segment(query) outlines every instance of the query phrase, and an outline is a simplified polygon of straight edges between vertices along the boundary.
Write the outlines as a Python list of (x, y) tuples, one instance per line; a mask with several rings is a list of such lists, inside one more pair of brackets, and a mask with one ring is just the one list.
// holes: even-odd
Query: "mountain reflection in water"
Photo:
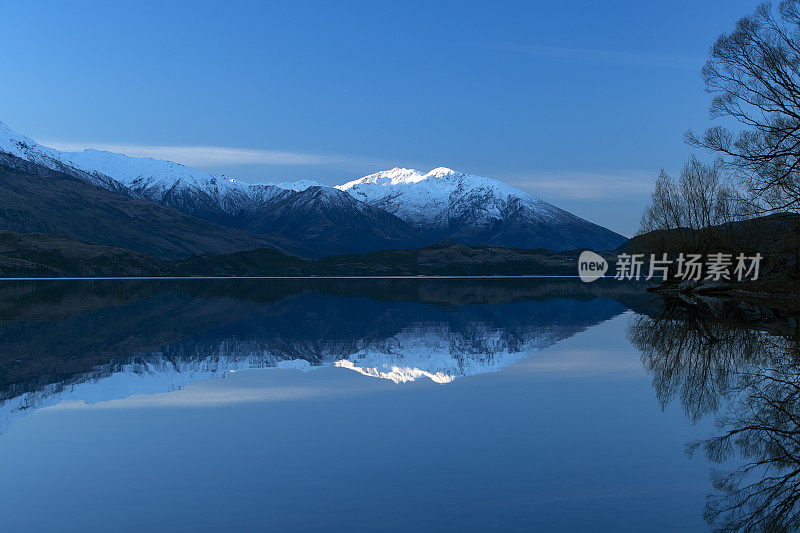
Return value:
[[(251, 411), (221, 408), (249, 431), (220, 438), (223, 443), (260, 436), (250, 446), (273, 446), (291, 460), (278, 487), (281, 491), (315, 448), (292, 456), (296, 448), (323, 435), (340, 443), (340, 449), (361, 449), (351, 458), (374, 466), (362, 472), (382, 472), (387, 446), (400, 458), (394, 476), (406, 472), (425, 486), (446, 480), (424, 476), (444, 464), (492, 508), (458, 524), (496, 512), (495, 492), (505, 488), (509, 515), (543, 527), (564, 523), (564, 510), (578, 502), (592, 509), (569, 517), (614, 524), (633, 501), (640, 507), (630, 513), (636, 530), (657, 524), (667, 528), (676, 512), (693, 513), (697, 522), (706, 492), (705, 521), (719, 530), (800, 530), (800, 310), (771, 309), (710, 298), (661, 298), (644, 291), (641, 285), (607, 282), (587, 284), (572, 279), (397, 279), (393, 280), (229, 280), (4, 282), (0, 294), (0, 438), (11, 460), (39, 441), (20, 430), (40, 428), (44, 436), (71, 409), (49, 410), (7, 430), (14, 420), (45, 406), (107, 402), (120, 406), (217, 406), (241, 393), (262, 401), (295, 399), (356, 389), (393, 390), (392, 398), (348, 401), (328, 395), (321, 403), (285, 402), (280, 409)], [(143, 433), (128, 438), (134, 450), (150, 438), (154, 460), (162, 451), (157, 416), (137, 413), (110, 417), (135, 421), (125, 428)], [(631, 372), (624, 377), (579, 377), (569, 358), (611, 362), (617, 354)], [(320, 367), (331, 367), (313, 375), (248, 373), (225, 381), (211, 381), (177, 394), (168, 394), (200, 380), (223, 378), (241, 369), (295, 369), (311, 372)], [(88, 447), (108, 427), (100, 423), (73, 429)], [(307, 425), (311, 428), (299, 438), (264, 437), (260, 432)], [(309, 482), (330, 466), (321, 463), (299, 483), (329, 494), (329, 486)], [(498, 371), (533, 354), (530, 359), (498, 375), (449, 385), (463, 377)], [(505, 469), (495, 469), (497, 438), (510, 459)], [(64, 461), (47, 468), (69, 468), (75, 449), (61, 446)], [(569, 369), (560, 377), (536, 375), (532, 368)], [(271, 417), (276, 426), (249, 426), (255, 414)], [(266, 384), (240, 391), (233, 383), (250, 378)], [(28, 462), (28, 469), (53, 449), (43, 444)], [(260, 477), (281, 470), (265, 455)], [(409, 481), (397, 489), (407, 495), (426, 491)], [(213, 410), (198, 410), (192, 415), (220, 423)], [(432, 456), (425, 470), (408, 470), (427, 454)], [(193, 418), (173, 414), (172, 424), (192, 424)], [(586, 330), (591, 330), (541, 354), (535, 353)], [(705, 458), (713, 466), (711, 487), (708, 483)], [(460, 496), (443, 505), (478, 501)], [(108, 433), (119, 447), (120, 427)], [(166, 463), (144, 472), (159, 476)], [(298, 499), (293, 497), (272, 509), (273, 513)], [(175, 480), (196, 471), (193, 463)], [(439, 435), (438, 446), (429, 445), (430, 435)], [(682, 461), (683, 444), (693, 461)], [(251, 482), (244, 468), (237, 480)], [(294, 379), (304, 387), (282, 387)], [(198, 464), (218, 456), (212, 450)], [(419, 431), (400, 432), (404, 424)], [(575, 488), (592, 478), (583, 492)], [(483, 491), (486, 478), (496, 482)]]
[(656, 312), (634, 316), (629, 327), (629, 339), (641, 350), (643, 366), (651, 375), (656, 396), (664, 407), (676, 398), (689, 419), (695, 422), (706, 416), (714, 416), (718, 431), (709, 437), (687, 444), (687, 454), (702, 452), (710, 462), (725, 465), (712, 473), (713, 493), (708, 497), (704, 515), (710, 524), (722, 530), (771, 531), (794, 530), (800, 528), (800, 321), (797, 313), (782, 312), (712, 299), (667, 299)]
[(380, 280), (82, 281), (6, 283), (0, 302), (0, 433), (15, 419), (38, 408), (68, 401), (95, 402), (177, 390), (194, 381), (249, 368), (308, 368), (334, 366), (401, 383), (423, 378), (444, 384), (460, 377), (494, 371), (627, 310), (619, 300), (642, 292), (610, 285), (587, 285), (575, 280)]

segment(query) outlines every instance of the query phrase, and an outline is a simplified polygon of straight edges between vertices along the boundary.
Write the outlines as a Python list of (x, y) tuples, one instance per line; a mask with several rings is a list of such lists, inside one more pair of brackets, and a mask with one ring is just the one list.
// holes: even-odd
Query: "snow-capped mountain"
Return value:
[(591, 223), (525, 192), (491, 178), (458, 172), (444, 167), (439, 167), (425, 174), (412, 169), (398, 168), (369, 175), (337, 187), (369, 205), (383, 209), (408, 222), (423, 232), (463, 244), (485, 244), (523, 248), (547, 248), (559, 250), (586, 247), (613, 249), (626, 240), (623, 236)]
[(302, 190), (316, 183), (308, 180), (296, 183), (268, 184), (247, 184), (223, 175), (215, 175), (174, 162), (150, 158), (132, 157), (113, 152), (88, 149), (81, 152), (63, 152), (44, 146), (29, 138), (15, 132), (0, 121), (0, 151), (112, 190), (124, 190), (136, 197), (156, 202), (202, 218), (212, 219), (240, 217), (245, 213), (255, 212), (269, 199), (285, 190)]
[(360, 253), (388, 247), (415, 246), (411, 231), (403, 221), (386, 212), (359, 202), (346, 193), (311, 180), (273, 184), (247, 184), (225, 176), (217, 176), (173, 162), (147, 158), (137, 158), (105, 151), (62, 152), (39, 144), (31, 139), (16, 133), (0, 122), (0, 152), (25, 160), (107, 189), (176, 209), (192, 216), (259, 235), (266, 235), (288, 252), (311, 257), (339, 253)]
[[(424, 174), (415, 170), (397, 168), (372, 174), (336, 187), (326, 186), (312, 180), (284, 183), (247, 184), (223, 175), (218, 176), (170, 161), (133, 157), (106, 151), (63, 152), (43, 146), (0, 123), (0, 151), (69, 175), (101, 187), (177, 209), (192, 216), (255, 233), (273, 233), (307, 247), (309, 255), (361, 252), (388, 248), (425, 246), (443, 240), (466, 244), (562, 250), (580, 248), (613, 249), (626, 240), (623, 236), (587, 221), (529, 194), (494, 179), (460, 172), (441, 167)], [(339, 239), (341, 245), (320, 246), (332, 222), (350, 235), (350, 239)], [(317, 207), (302, 210), (309, 190), (317, 191), (312, 196)], [(297, 220), (303, 220), (306, 230), (297, 231)]]
[(370, 205), (381, 208), (413, 224), (430, 227), (447, 228), (455, 220), (470, 216), (473, 223), (487, 223), (492, 220), (502, 218), (509, 204), (515, 201), (531, 210), (533, 215), (543, 220), (551, 220), (558, 217), (563, 211), (533, 196), (499, 181), (485, 177), (457, 172), (449, 168), (439, 167), (425, 174), (412, 169), (396, 168), (369, 175), (336, 187), (348, 192), (356, 198)]

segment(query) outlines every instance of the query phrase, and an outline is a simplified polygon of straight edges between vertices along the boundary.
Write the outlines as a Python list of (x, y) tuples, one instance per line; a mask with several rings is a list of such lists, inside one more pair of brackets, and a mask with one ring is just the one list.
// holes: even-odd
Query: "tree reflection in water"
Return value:
[(713, 463), (741, 462), (734, 470), (713, 470), (712, 477), (714, 492), (707, 497), (705, 519), (720, 530), (778, 531), (800, 529), (800, 340), (797, 317), (789, 317), (773, 311), (711, 301), (666, 299), (653, 316), (637, 315), (629, 326), (629, 339), (641, 350), (643, 366), (652, 376), (656, 396), (663, 407), (676, 398), (692, 422), (714, 412), (718, 429), (712, 437), (688, 444), (687, 454), (701, 452)]

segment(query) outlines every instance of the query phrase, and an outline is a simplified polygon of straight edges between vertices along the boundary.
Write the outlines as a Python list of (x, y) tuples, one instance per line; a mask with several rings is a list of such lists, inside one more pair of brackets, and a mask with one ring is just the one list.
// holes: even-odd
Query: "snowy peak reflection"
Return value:
[(309, 368), (333, 366), (400, 383), (425, 379), (444, 384), (460, 377), (496, 371), (528, 355), (624, 311), (626, 307), (607, 294), (587, 292), (587, 287), (575, 281), (509, 280), (454, 282), (403, 281), (395, 283), (287, 282), (271, 280), (267, 283), (231, 282), (222, 285), (203, 282), (119, 286), (106, 284), (59, 286), (28, 285), (1, 294), (0, 311), (0, 427), (34, 409), (70, 401), (95, 402), (178, 390), (193, 382), (252, 368)]
[(457, 326), (448, 323), (414, 324), (388, 339), (367, 341), (361, 349), (334, 363), (338, 367), (350, 369), (367, 376), (391, 380), (396, 383), (410, 382), (423, 377), (442, 384), (453, 382), (455, 378), (497, 371), (530, 354), (541, 350), (562, 339), (573, 335), (589, 325), (555, 324), (519, 324), (515, 330), (503, 329), (479, 321)]
[[(388, 371), (379, 370), (377, 366), (371, 367), (358, 366), (353, 362), (346, 359), (334, 362), (335, 366), (352, 370), (366, 376), (387, 379), (396, 383), (403, 383), (415, 380), (422, 377), (428, 378), (432, 381), (442, 384), (450, 383), (456, 377), (440, 371), (433, 373), (416, 368), (391, 366)], [(383, 363), (382, 366), (387, 366)]]

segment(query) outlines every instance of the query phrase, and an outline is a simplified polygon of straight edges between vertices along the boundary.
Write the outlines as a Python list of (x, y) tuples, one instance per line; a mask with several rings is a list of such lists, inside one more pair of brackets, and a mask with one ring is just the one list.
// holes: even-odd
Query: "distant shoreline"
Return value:
[[(126, 277), (122, 276), (98, 277), (0, 277), (0, 282), (7, 281), (40, 281), (89, 280), (233, 280), (240, 279), (244, 280), (271, 279), (289, 280), (300, 279), (306, 280), (321, 279), (545, 279), (549, 278), (568, 279), (579, 279), (578, 275), (477, 275), (473, 276), (463, 275), (399, 275), (395, 276), (136, 276)], [(609, 276), (601, 279), (614, 279)]]

